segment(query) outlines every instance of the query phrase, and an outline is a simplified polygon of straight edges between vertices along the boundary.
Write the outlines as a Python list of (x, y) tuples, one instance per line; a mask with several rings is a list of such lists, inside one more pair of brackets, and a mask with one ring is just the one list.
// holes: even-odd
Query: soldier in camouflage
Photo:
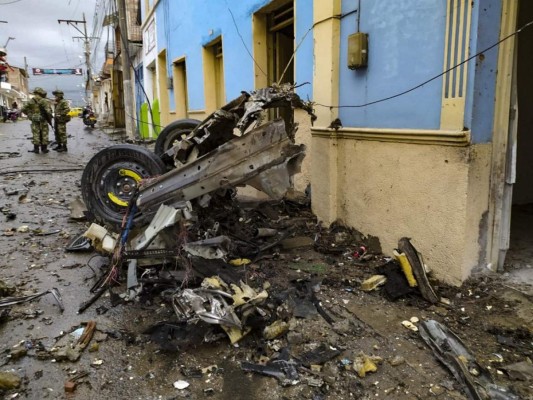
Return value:
[(59, 152), (67, 152), (67, 134), (66, 125), (71, 119), (68, 113), (70, 110), (68, 102), (64, 99), (64, 95), (63, 91), (59, 90), (55, 90), (52, 92), (55, 97), (54, 112), (54, 122), (57, 146), (52, 149)]
[(22, 112), (27, 115), (31, 122), (32, 140), (35, 149), (29, 151), (38, 154), (40, 150), (43, 153), (48, 153), (47, 147), (49, 139), (48, 140), (49, 131), (48, 124), (51, 123), (52, 117), (51, 107), (46, 99), (47, 93), (44, 89), (38, 87), (32, 92), (35, 96), (26, 103), (22, 109)]

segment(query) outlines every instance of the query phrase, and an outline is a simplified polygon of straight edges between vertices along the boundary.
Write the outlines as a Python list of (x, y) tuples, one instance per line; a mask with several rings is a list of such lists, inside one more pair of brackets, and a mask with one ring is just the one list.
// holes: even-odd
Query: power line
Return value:
[(476, 58), (480, 55), (498, 46), (498, 45), (516, 35), (533, 24), (533, 21), (530, 21), (512, 33), (501, 39), (495, 43), (457, 64), (411, 88), (396, 94), (373, 101), (357, 105), (342, 105), (336, 106), (326, 105), (318, 103), (314, 103), (315, 105), (332, 109), (349, 108), (361, 108), (383, 102), (402, 96), (415, 90), (435, 80), (461, 66)]

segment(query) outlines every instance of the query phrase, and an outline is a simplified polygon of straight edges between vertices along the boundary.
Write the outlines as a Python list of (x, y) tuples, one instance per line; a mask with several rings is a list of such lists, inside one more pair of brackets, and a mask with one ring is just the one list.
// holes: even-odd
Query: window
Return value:
[[(253, 21), (255, 71), (255, 80), (256, 88), (264, 87), (273, 83), (294, 83), (294, 62), (293, 58), (294, 46), (294, 5), (292, 1), (282, 0), (277, 0), (255, 13)], [(282, 117), (287, 125), (293, 124), (293, 112), (289, 109), (271, 109), (268, 113), (269, 119)]]
[(155, 23), (153, 19), (151, 20), (146, 29), (144, 34), (145, 36), (144, 40), (145, 46), (145, 54), (148, 54), (155, 46)]
[(173, 84), (175, 100), (175, 110), (177, 118), (187, 118), (188, 106), (187, 83), (185, 59), (182, 59), (173, 63)]
[(268, 17), (268, 37), (271, 65), (269, 65), (269, 74), (273, 81), (280, 83), (294, 82), (294, 61), (292, 57), (294, 50), (294, 10), (292, 2), (273, 11)]
[(205, 92), (205, 97), (206, 107), (208, 111), (220, 108), (226, 103), (225, 94), (224, 69), (222, 38), (219, 37), (204, 48), (204, 70)]

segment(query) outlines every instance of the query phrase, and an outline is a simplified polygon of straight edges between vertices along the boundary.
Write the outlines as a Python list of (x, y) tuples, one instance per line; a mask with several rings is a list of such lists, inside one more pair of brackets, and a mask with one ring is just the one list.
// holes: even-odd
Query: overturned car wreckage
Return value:
[[(99, 152), (89, 161), (82, 175), (82, 194), (90, 215), (96, 223), (86, 233), (96, 248), (113, 254), (109, 273), (92, 288), (96, 297), (114, 282), (124, 261), (128, 263), (126, 298), (131, 300), (141, 294), (143, 278), (155, 271), (149, 267), (163, 264), (168, 259), (177, 257), (227, 260), (228, 254), (235, 256), (233, 239), (218, 233), (218, 222), (196, 234), (197, 240), (190, 240), (187, 227), (198, 223), (198, 212), (220, 199), (231, 199), (237, 186), (250, 185), (276, 199), (282, 198), (291, 187), (292, 176), (299, 171), (306, 147), (295, 143), (296, 124), (291, 110), (301, 108), (314, 117), (311, 103), (302, 101), (294, 92), (294, 85), (282, 85), (258, 90), (250, 93), (246, 92), (209, 116), (204, 121), (184, 120), (174, 122), (163, 130), (156, 141), (154, 153), (140, 146), (123, 144), (109, 147)], [(254, 290), (244, 284), (236, 285), (232, 280), (232, 294), (227, 286), (192, 289), (182, 289), (180, 284), (165, 293), (180, 320), (198, 318), (210, 323), (221, 325), (234, 343), (246, 332), (241, 320), (252, 310), (262, 312), (256, 305), (268, 296), (265, 292), (258, 296)], [(267, 120), (268, 112), (291, 117)], [(185, 282), (188, 271), (176, 280)], [(253, 296), (238, 296), (242, 291)], [(140, 270), (144, 271), (140, 279), (136, 276)], [(202, 277), (211, 275), (204, 271)]]
[(156, 141), (155, 154), (137, 145), (115, 145), (100, 151), (89, 161), (82, 175), (82, 195), (90, 212), (96, 221), (117, 228), (121, 227), (125, 215), (132, 216), (136, 222), (147, 222), (153, 217), (160, 205), (164, 204), (185, 210), (187, 201), (194, 200), (205, 207), (214, 192), (233, 188), (238, 185), (248, 184), (276, 198), (281, 198), (290, 186), (290, 177), (297, 172), (304, 155), (305, 147), (294, 143), (294, 138), (297, 127), (292, 118), (285, 120), (280, 118), (265, 122), (265, 112), (269, 109), (303, 108), (314, 118), (311, 103), (302, 101), (293, 91), (293, 86), (284, 85), (262, 89), (249, 93), (245, 92), (239, 97), (213, 113), (203, 121), (185, 120), (176, 121), (163, 130)]

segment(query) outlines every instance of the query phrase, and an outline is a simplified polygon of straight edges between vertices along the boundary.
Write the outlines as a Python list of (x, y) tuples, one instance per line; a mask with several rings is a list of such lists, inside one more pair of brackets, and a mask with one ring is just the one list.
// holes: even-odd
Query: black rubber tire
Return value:
[[(139, 146), (128, 144), (121, 144), (105, 148), (92, 157), (84, 169), (81, 180), (82, 197), (89, 212), (89, 217), (101, 225), (110, 227), (117, 231), (121, 227), (123, 218), (128, 207), (128, 203), (134, 192), (134, 188), (138, 186), (138, 180), (162, 174), (166, 171), (165, 165), (159, 157), (147, 149)], [(134, 220), (136, 224), (147, 222), (142, 213), (137, 213)]]
[(168, 150), (172, 147), (175, 142), (181, 140), (182, 136), (187, 134), (191, 132), (195, 127), (202, 122), (194, 119), (179, 119), (181, 120), (174, 121), (168, 125), (161, 131), (156, 140), (154, 150), (155, 154), (160, 157)]

